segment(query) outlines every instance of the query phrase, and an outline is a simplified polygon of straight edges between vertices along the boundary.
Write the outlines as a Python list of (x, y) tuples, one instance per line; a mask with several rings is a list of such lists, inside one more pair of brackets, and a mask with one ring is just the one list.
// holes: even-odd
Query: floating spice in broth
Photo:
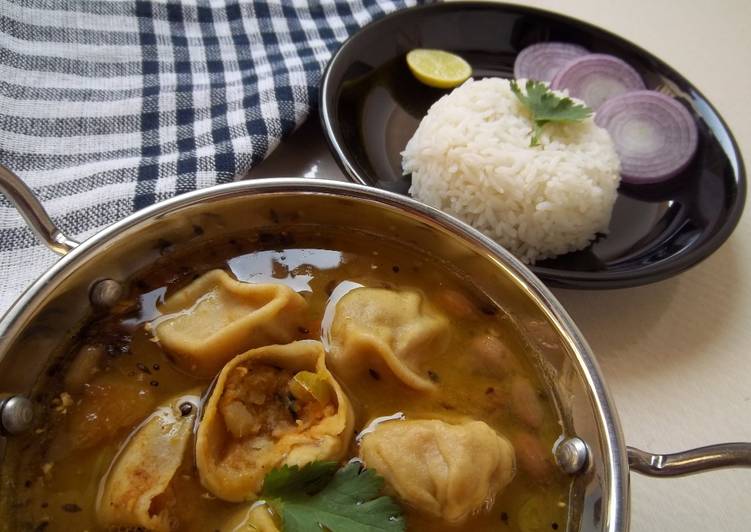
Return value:
[[(555, 468), (551, 450), (562, 429), (553, 401), (534, 366), (528, 344), (512, 320), (448, 266), (396, 241), (329, 228), (278, 234), (270, 230), (262, 239), (237, 236), (184, 250), (175, 245), (157, 264), (130, 281), (131, 292), (107, 314), (98, 314), (52, 364), (58, 369), (40, 379), (35, 392), (43, 416), (35, 431), (8, 440), (2, 472), (2, 530), (142, 530), (228, 531), (252, 525), (261, 530), (284, 530), (279, 514), (254, 503), (266, 473), (285, 464), (302, 466), (311, 460), (334, 460), (341, 466), (358, 457), (386, 481), (382, 492), (400, 506), (407, 531), (530, 531), (529, 520), (566, 529), (570, 479)], [(271, 317), (262, 345), (240, 334), (236, 345), (225, 337), (220, 355), (192, 367), (169, 342), (162, 342), (157, 327), (166, 316), (196, 308), (201, 294), (181, 307), (175, 303), (195, 283), (205, 283), (207, 274), (240, 291), (271, 282), (293, 305)], [(458, 495), (435, 485), (432, 497), (415, 495), (420, 489), (398, 464), (403, 456), (376, 453), (396, 437), (401, 447), (438, 471), (445, 465), (456, 477), (477, 479), (471, 500), (457, 500)], [(244, 320), (257, 306), (229, 297), (219, 329)], [(440, 456), (445, 441), (456, 447), (457, 456)], [(302, 452), (326, 441), (331, 453)], [(483, 448), (483, 463), (465, 458)], [(189, 394), (200, 395), (203, 400), (175, 401)], [(265, 456), (262, 470), (250, 471), (261, 463), (252, 457)], [(223, 483), (227, 478), (252, 479), (248, 482)], [(238, 452), (244, 444), (253, 448), (252, 453)], [(187, 334), (201, 325), (185, 327)], [(200, 360), (198, 348), (190, 354)]]

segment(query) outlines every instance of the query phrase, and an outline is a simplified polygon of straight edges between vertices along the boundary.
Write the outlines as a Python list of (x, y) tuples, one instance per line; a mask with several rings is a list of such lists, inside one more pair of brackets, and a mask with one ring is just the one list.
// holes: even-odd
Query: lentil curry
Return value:
[[(8, 441), (2, 476), (5, 530), (272, 530), (282, 527), (279, 517), (265, 512), (265, 521), (238, 522), (235, 516), (257, 498), (266, 472), (284, 463), (301, 465), (317, 459), (345, 463), (356, 456), (385, 478), (384, 492), (401, 505), (408, 531), (535, 531), (563, 529), (566, 525), (570, 480), (554, 466), (551, 449), (562, 431), (555, 405), (535, 367), (529, 345), (509, 315), (491, 303), (447, 265), (397, 242), (346, 231), (321, 228), (212, 241), (186, 250), (169, 250), (156, 265), (129, 281), (127, 294), (112, 308), (95, 315), (60, 353), (36, 388), (34, 399), (44, 414), (34, 431)], [(441, 474), (426, 480), (420, 472), (441, 470)]]

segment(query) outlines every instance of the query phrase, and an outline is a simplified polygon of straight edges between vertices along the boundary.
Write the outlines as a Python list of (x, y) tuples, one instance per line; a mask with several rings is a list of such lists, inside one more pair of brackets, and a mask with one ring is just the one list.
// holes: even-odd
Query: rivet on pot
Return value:
[(34, 413), (32, 401), (25, 397), (20, 395), (16, 395), (8, 398), (0, 404), (0, 433), (7, 435), (16, 435), (24, 432), (30, 429), (33, 423)]
[(570, 437), (562, 440), (558, 442), (554, 449), (554, 453), (556, 461), (561, 469), (568, 474), (574, 474), (583, 470), (587, 464), (589, 451), (585, 442), (577, 437)]
[(121, 283), (112, 279), (104, 279), (95, 283), (90, 292), (90, 300), (93, 305), (99, 307), (104, 307), (108, 308), (114, 306), (122, 296), (124, 291)]

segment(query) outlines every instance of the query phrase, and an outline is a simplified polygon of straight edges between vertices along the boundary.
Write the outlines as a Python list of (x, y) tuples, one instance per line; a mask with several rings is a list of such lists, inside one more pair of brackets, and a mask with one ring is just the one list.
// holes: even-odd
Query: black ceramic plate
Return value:
[(530, 44), (543, 41), (561, 41), (581, 44), (594, 52), (610, 53), (624, 59), (641, 73), (648, 87), (670, 93), (687, 105), (696, 118), (700, 135), (698, 151), (687, 171), (664, 185), (637, 188), (621, 185), (608, 235), (597, 239), (589, 248), (537, 263), (532, 270), (551, 285), (576, 288), (611, 288), (641, 285), (675, 275), (707, 257), (725, 241), (738, 222), (745, 199), (745, 173), (737, 144), (719, 114), (694, 86), (666, 64), (630, 42), (591, 25), (559, 15), (526, 7), (483, 3), (452, 3), (430, 5), (399, 11), (367, 26), (346, 41), (329, 63), (322, 80), (320, 113), (323, 127), (333, 153), (342, 168), (352, 181), (407, 194), (411, 179), (401, 174), (399, 154), (432, 103), (448, 92), (424, 86), (411, 76), (403, 57), (412, 48), (438, 48), (458, 53), (472, 64), (475, 77), (511, 77), (516, 54)]

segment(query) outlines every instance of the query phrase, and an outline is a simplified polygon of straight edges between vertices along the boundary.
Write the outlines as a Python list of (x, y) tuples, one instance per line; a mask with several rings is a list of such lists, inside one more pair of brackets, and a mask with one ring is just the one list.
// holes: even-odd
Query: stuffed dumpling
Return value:
[(385, 479), (387, 484), (406, 504), (453, 524), (459, 525), (474, 513), (492, 505), (494, 498), (515, 476), (515, 453), (512, 445), (484, 422), (474, 421), (452, 424), (437, 420), (405, 420), (382, 422), (362, 438), (359, 455), (367, 467), (373, 468)]
[(199, 397), (195, 395), (182, 395), (163, 404), (142, 423), (117, 454), (108, 472), (101, 482), (97, 500), (97, 518), (104, 527), (142, 528), (159, 532), (168, 532), (180, 528), (173, 511), (176, 501), (171, 482), (183, 462), (188, 446), (192, 439), (193, 424), (197, 413)]
[(277, 523), (278, 518), (274, 517), (270, 509), (266, 504), (259, 502), (255, 502), (238, 510), (222, 523), (219, 532), (280, 532), (280, 527)]
[(198, 376), (210, 377), (216, 374), (226, 362), (236, 355), (250, 348), (271, 344), (284, 344), (293, 340), (299, 324), (300, 313), (306, 306), (305, 300), (293, 290), (285, 285), (269, 283), (261, 284), (239, 282), (222, 270), (211, 270), (168, 298), (159, 310), (163, 314), (153, 322), (151, 327), (161, 346), (187, 371)]
[(196, 462), (202, 484), (218, 498), (235, 502), (257, 498), (265, 476), (271, 469), (284, 465), (301, 465), (318, 460), (339, 460), (344, 457), (353, 434), (354, 417), (349, 401), (326, 367), (323, 346), (317, 341), (303, 340), (285, 345), (268, 346), (249, 351), (234, 358), (222, 370), (208, 399), (196, 438)]
[(392, 375), (411, 388), (425, 391), (434, 389), (435, 385), (430, 379), (425, 363), (429, 356), (445, 348), (448, 338), (448, 320), (432, 308), (419, 292), (411, 290), (394, 290), (378, 288), (356, 288), (345, 295), (338, 301), (330, 330), (330, 365), (335, 374), (346, 382), (355, 383), (370, 372)]

